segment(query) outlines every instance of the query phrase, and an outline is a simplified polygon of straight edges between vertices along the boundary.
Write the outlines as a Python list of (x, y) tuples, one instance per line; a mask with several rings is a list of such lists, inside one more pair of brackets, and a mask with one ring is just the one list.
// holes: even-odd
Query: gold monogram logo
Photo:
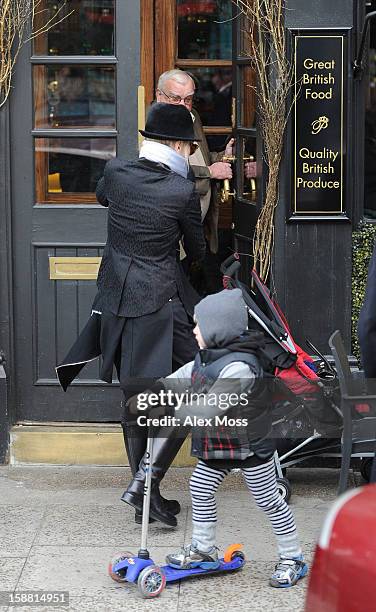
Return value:
[(325, 116), (320, 116), (319, 118), (315, 120), (311, 123), (312, 129), (312, 134), (318, 134), (322, 129), (326, 129), (328, 127), (329, 123), (329, 118)]

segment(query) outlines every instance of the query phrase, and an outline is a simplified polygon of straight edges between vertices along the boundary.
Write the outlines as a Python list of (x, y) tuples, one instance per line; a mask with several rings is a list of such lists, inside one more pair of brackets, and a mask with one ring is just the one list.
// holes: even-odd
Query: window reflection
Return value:
[(192, 59), (231, 59), (232, 47), (232, 2), (228, 0), (198, 0), (193, 1), (177, 0), (178, 36), (178, 57)]
[(94, 193), (98, 180), (102, 177), (105, 163), (116, 155), (116, 139), (104, 138), (35, 138), (37, 201), (48, 201), (56, 199), (60, 201), (76, 201), (69, 196), (72, 194), (81, 194)]
[(84, 127), (88, 126), (99, 127), (115, 127), (115, 76), (114, 67), (101, 66), (47, 65), (47, 66), (34, 66), (35, 100), (35, 120), (37, 128)]
[(34, 53), (46, 55), (114, 55), (114, 10), (115, 0), (43, 0), (38, 6), (35, 19), (36, 30), (46, 23), (53, 15), (57, 14), (59, 19), (63, 20), (44, 34), (37, 37), (34, 42)]
[[(226, 68), (217, 67), (213, 68), (189, 68), (188, 71), (193, 77), (196, 83), (196, 92), (194, 105), (200, 116), (203, 125), (210, 126), (231, 126), (232, 98), (232, 67)], [(218, 135), (212, 136), (212, 135), (207, 138), (210, 150), (219, 151), (223, 149), (227, 136)]]

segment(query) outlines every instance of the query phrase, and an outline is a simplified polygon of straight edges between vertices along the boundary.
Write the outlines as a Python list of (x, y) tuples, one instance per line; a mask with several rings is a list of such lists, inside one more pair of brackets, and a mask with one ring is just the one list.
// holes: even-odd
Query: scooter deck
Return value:
[[(239, 556), (229, 562), (225, 562), (223, 558), (219, 560), (220, 564), (218, 568), (214, 569), (193, 568), (191, 569), (177, 569), (167, 565), (159, 566), (166, 578), (166, 582), (173, 582), (188, 578), (192, 576), (214, 574), (231, 571), (235, 571), (243, 567), (245, 560)], [(145, 568), (154, 564), (153, 559), (144, 560), (137, 557), (130, 557), (123, 560), (113, 566), (113, 571), (118, 572), (126, 570), (125, 581), (130, 582), (137, 582), (139, 573)]]
[(214, 574), (230, 571), (234, 571), (242, 568), (245, 562), (244, 558), (236, 557), (231, 562), (226, 562), (222, 559), (219, 560), (220, 564), (218, 568), (214, 569), (193, 568), (191, 569), (177, 569), (167, 565), (161, 566), (161, 568), (164, 573), (166, 578), (166, 582), (172, 582), (188, 578), (192, 576)]

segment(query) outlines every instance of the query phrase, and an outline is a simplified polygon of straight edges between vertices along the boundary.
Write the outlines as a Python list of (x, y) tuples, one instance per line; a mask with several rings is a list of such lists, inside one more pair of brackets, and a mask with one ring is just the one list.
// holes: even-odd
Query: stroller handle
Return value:
[(223, 284), (225, 288), (227, 288), (230, 281), (234, 282), (235, 279), (233, 278), (235, 274), (239, 269), (241, 265), (239, 261), (234, 261), (232, 265), (228, 268), (227, 268), (223, 274)]
[(227, 270), (231, 267), (233, 263), (238, 262), (239, 264), (239, 257), (238, 253), (233, 253), (227, 258), (223, 261), (220, 267), (220, 270), (223, 275), (230, 275)]

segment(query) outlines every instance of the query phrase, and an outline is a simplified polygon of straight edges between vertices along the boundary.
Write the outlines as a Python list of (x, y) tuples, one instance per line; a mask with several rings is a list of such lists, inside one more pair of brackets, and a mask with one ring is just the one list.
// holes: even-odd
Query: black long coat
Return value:
[[(101, 317), (93, 315), (67, 356), (56, 369), (60, 382), (65, 389), (88, 361), (102, 354), (104, 359), (101, 377), (110, 383), (112, 367), (119, 344), (123, 345), (124, 357), (131, 360), (130, 344), (144, 342), (145, 356), (158, 344), (159, 354), (165, 356), (160, 372), (146, 365), (129, 362), (127, 370), (137, 376), (166, 375), (166, 364), (171, 363), (173, 325), (171, 299), (178, 296), (188, 314), (192, 314), (197, 297), (185, 277), (179, 261), (179, 241), (183, 240), (188, 259), (201, 260), (205, 253), (205, 243), (201, 220), (200, 199), (193, 182), (171, 171), (167, 166), (144, 159), (129, 162), (114, 158), (105, 167), (104, 177), (98, 182), (97, 199), (101, 204), (108, 207), (108, 235), (97, 282), (98, 292), (93, 305), (94, 310), (103, 313)], [(148, 338), (142, 333), (145, 321), (149, 329)], [(124, 337), (129, 338), (124, 347)]]
[(183, 237), (185, 250), (188, 258), (201, 260), (205, 253), (199, 196), (192, 181), (185, 179), (165, 166), (145, 159), (130, 162), (114, 159), (106, 165), (104, 175), (97, 186), (97, 199), (103, 205), (108, 207), (108, 235), (97, 283), (99, 292), (97, 306), (114, 314), (126, 317), (137, 317), (154, 312), (163, 306), (177, 291), (187, 311), (192, 312), (192, 306), (183, 286), (180, 268), (178, 264), (179, 240)]

